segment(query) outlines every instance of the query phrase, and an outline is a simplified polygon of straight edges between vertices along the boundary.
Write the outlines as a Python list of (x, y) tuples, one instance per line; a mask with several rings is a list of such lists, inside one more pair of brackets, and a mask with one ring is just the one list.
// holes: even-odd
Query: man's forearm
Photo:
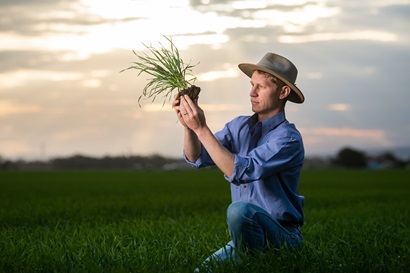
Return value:
[(194, 162), (200, 157), (202, 150), (201, 144), (203, 145), (207, 151), (207, 152), (213, 161), (226, 176), (231, 177), (234, 169), (234, 162), (235, 158), (233, 154), (224, 147), (213, 134), (206, 124), (205, 116), (203, 110), (195, 103), (190, 99), (188, 95), (185, 95), (180, 98), (180, 106), (178, 109), (178, 116), (185, 126), (184, 145), (184, 151), (186, 156), (189, 161)]
[(184, 130), (184, 151), (185, 155), (190, 162), (196, 162), (200, 156), (201, 154), (202, 149), (201, 144), (196, 134), (190, 129), (185, 127)]
[(201, 129), (196, 132), (198, 138), (207, 151), (210, 156), (216, 165), (227, 177), (231, 177), (233, 173), (234, 167), (234, 159), (235, 159), (234, 155), (223, 146), (216, 138), (208, 127), (204, 127), (206, 128)]

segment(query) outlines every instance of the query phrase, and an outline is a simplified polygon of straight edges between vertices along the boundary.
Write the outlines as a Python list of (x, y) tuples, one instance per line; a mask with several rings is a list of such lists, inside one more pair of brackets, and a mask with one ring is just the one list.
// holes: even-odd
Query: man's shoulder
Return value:
[(253, 116), (247, 115), (242, 115), (238, 116), (232, 120), (243, 121), (247, 121)]
[(283, 138), (300, 139), (302, 138), (301, 134), (294, 124), (289, 122), (290, 121), (285, 120), (285, 122), (281, 123), (275, 131), (279, 134), (282, 135)]
[(231, 124), (235, 124), (235, 125), (247, 123), (248, 121), (251, 117), (252, 116), (241, 115), (243, 116), (238, 116), (233, 119), (228, 123)]

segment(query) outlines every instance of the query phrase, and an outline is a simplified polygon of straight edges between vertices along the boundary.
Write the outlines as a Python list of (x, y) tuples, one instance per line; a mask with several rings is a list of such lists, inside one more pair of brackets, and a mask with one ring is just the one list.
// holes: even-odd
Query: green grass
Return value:
[[(195, 171), (151, 172), (123, 171), (46, 172), (0, 172), (0, 272), (192, 272), (206, 257), (229, 241), (225, 220), (225, 211), (230, 202), (229, 186), (217, 169)], [(306, 223), (303, 229), (305, 244), (299, 251), (266, 252), (254, 257), (246, 257), (241, 264), (224, 264), (219, 272), (406, 272), (410, 266), (410, 170), (371, 171), (331, 170), (303, 171), (300, 186), (300, 194), (306, 197), (305, 209)]]

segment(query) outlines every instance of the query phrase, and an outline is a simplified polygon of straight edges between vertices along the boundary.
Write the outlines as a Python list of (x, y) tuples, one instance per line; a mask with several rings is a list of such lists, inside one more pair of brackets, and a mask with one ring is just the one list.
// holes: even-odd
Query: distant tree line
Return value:
[(181, 159), (176, 159), (164, 157), (159, 155), (145, 156), (113, 156), (95, 157), (80, 155), (74, 155), (67, 157), (62, 157), (51, 159), (47, 161), (33, 161), (19, 160), (13, 161), (0, 158), (0, 169), (6, 170), (4, 169), (27, 170), (31, 169), (44, 170), (53, 170), (64, 169), (73, 170), (96, 169), (125, 169), (148, 170), (170, 168), (168, 169), (176, 168), (184, 163)]
[(308, 168), (348, 168), (365, 169), (363, 168), (372, 169), (380, 169), (403, 168), (410, 168), (410, 157), (408, 160), (404, 160), (400, 159), (390, 152), (381, 153), (381, 154), (372, 156), (368, 155), (364, 152), (350, 147), (345, 147), (338, 152), (335, 157), (326, 159), (320, 158), (308, 158), (304, 161)]
[[(191, 168), (181, 159), (169, 158), (158, 155), (146, 156), (116, 156), (94, 157), (79, 155), (72, 155), (74, 156), (56, 158), (45, 161), (8, 160), (0, 157), (0, 170), (52, 170), (65, 169), (72, 170), (95, 169), (126, 169), (147, 170), (162, 169), (169, 170), (176, 169)], [(347, 147), (342, 149), (332, 158), (305, 158), (305, 168), (364, 168), (375, 169), (398, 168), (410, 168), (410, 159), (406, 161), (399, 159), (393, 154), (388, 152), (375, 156), (369, 156), (364, 152), (351, 148)]]

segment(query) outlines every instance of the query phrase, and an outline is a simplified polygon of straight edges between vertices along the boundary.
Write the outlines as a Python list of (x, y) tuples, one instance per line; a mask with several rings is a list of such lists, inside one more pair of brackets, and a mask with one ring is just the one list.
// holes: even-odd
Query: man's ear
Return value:
[(281, 92), (279, 97), (280, 99), (284, 99), (288, 97), (291, 92), (291, 88), (288, 86), (286, 85), (282, 87)]

